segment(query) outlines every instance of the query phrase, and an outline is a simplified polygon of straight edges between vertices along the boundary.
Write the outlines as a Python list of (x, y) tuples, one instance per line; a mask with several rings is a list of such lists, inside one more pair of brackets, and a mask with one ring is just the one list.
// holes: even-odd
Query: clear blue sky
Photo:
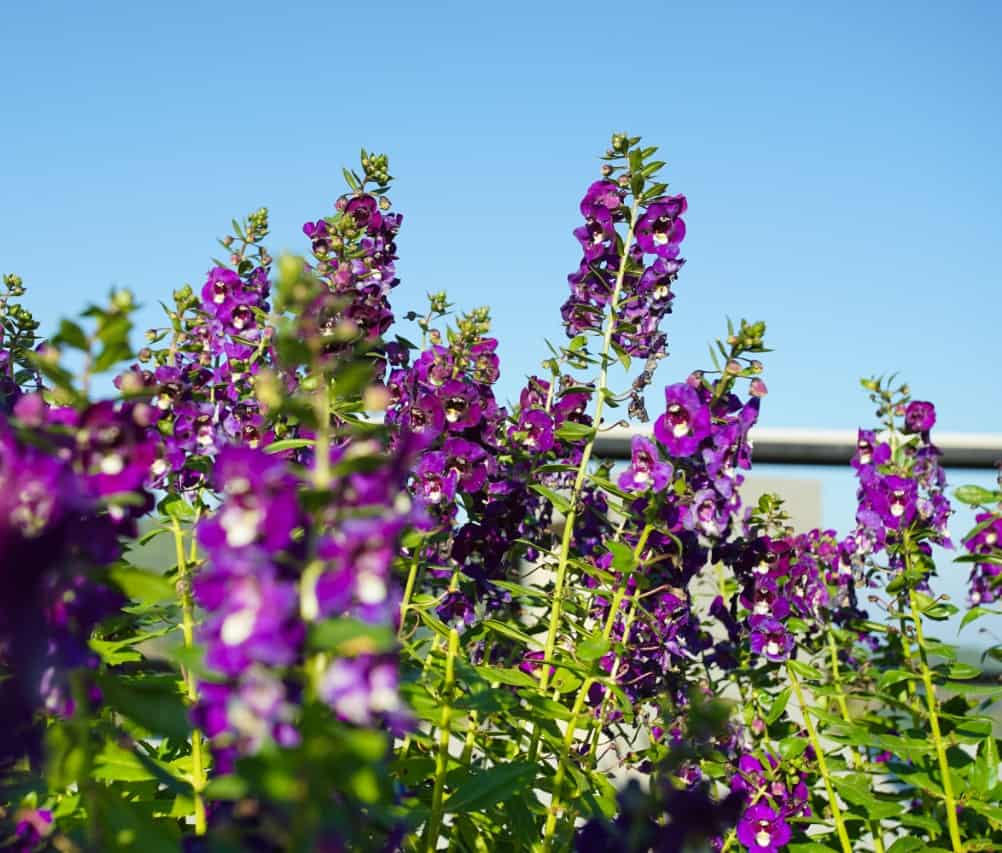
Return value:
[(156, 300), (183, 282), (200, 283), (230, 218), (265, 204), (273, 211), (273, 249), (304, 250), (301, 222), (327, 213), (342, 188), (340, 166), (354, 163), (360, 145), (389, 153), (398, 184), (392, 198), (404, 214), (397, 312), (421, 307), (425, 291), (445, 288), (461, 306), (493, 305), (503, 356), (502, 396), (510, 398), (543, 355), (542, 337), (560, 338), (559, 309), (579, 250), (569, 231), (578, 224), (577, 203), (613, 130), (625, 129), (663, 147), (672, 189), (690, 197), (684, 268), (668, 328), (673, 354), (658, 377), (669, 382), (707, 363), (706, 342), (723, 332), (725, 314), (769, 321), (765, 425), (852, 428), (872, 416), (856, 377), (881, 371), (903, 370), (918, 396), (936, 401), (944, 430), (1002, 431), (1000, 240), (1002, 236), (1002, 108), (1002, 4), (993, 2), (671, 3), (518, 2), (278, 4), (9, 3), (0, 14), (0, 270), (23, 274), (39, 317), (48, 324), (114, 285), (132, 287), (156, 319)]

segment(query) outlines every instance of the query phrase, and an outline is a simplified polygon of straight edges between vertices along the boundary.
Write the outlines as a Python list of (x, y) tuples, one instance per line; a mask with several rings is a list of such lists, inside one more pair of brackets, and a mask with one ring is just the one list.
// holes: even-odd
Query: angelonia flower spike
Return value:
[[(669, 188), (656, 147), (617, 132), (569, 221), (567, 294), (558, 319), (567, 335), (508, 396), (488, 307), (455, 308), (444, 292), (430, 292), (424, 309), (398, 275), (397, 238), (404, 220), (393, 208), (388, 157), (362, 150), (358, 168), (344, 170), (345, 192), (303, 225), (304, 254), (272, 257), (266, 208), (234, 223), (204, 275), (174, 291), (164, 322), (133, 350), (133, 296), (118, 290), (42, 337), (18, 275), (4, 275), (0, 295), (0, 849), (18, 851), (409, 851), (522, 851), (839, 853), (1002, 850), (1002, 804), (995, 686), (932, 630), (999, 620), (1002, 591), (1002, 488), (948, 487), (936, 442), (937, 409), (891, 378), (863, 380), (878, 419), (862, 428), (845, 474), (855, 476), (857, 507), (842, 529), (795, 530), (779, 496), (751, 494), (752, 432), (765, 402), (765, 322), (729, 321), (707, 364), (680, 369), (667, 361), (675, 296), (684, 305), (688, 197)], [(625, 418), (637, 427), (624, 463), (598, 458), (596, 437)], [(940, 570), (969, 576), (969, 600), (956, 604), (935, 590)], [(972, 530), (956, 538), (954, 501), (972, 508)]]

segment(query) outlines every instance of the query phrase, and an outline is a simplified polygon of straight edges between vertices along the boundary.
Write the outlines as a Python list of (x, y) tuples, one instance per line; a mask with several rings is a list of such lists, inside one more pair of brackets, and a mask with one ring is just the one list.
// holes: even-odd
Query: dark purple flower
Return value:
[(521, 444), (532, 453), (543, 453), (551, 449), (554, 445), (554, 422), (552, 417), (540, 408), (527, 411), (523, 410), (520, 416), (517, 426), (511, 429), (511, 436), (521, 435)]
[(662, 199), (651, 203), (637, 224), (637, 243), (644, 252), (652, 253), (668, 259), (677, 257), (680, 244), (685, 235), (685, 223), (680, 217), (685, 212), (687, 205), (685, 197), (680, 195)]
[(787, 660), (794, 645), (794, 639), (782, 623), (768, 616), (753, 615), (748, 619), (751, 630), (749, 639), (750, 647), (753, 652), (765, 656), (769, 661), (778, 662)]
[(654, 429), (655, 436), (668, 450), (670, 455), (677, 457), (690, 456), (695, 452), (701, 441), (710, 434), (710, 408), (702, 402), (697, 392), (686, 384), (680, 383), (666, 387), (665, 392), (667, 410), (656, 422)]
[(760, 802), (747, 808), (738, 823), (737, 832), (738, 839), (751, 853), (776, 853), (790, 840), (792, 833), (781, 815), (764, 803)]
[(620, 487), (629, 491), (644, 491), (651, 490), (659, 492), (665, 489), (670, 482), (673, 474), (673, 468), (670, 463), (660, 461), (657, 447), (649, 440), (641, 436), (636, 436), (632, 439), (631, 450), (631, 463), (629, 468), (620, 475), (618, 482)]
[(926, 433), (936, 424), (936, 414), (934, 405), (930, 402), (922, 401), (912, 401), (906, 407), (904, 419), (906, 433)]

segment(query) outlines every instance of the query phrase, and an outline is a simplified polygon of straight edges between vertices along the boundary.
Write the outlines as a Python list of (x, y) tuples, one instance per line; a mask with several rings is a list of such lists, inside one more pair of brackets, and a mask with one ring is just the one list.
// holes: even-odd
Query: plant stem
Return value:
[(939, 724), (936, 692), (931, 671), (928, 665), (921, 615), (914, 588), (909, 588), (909, 599), (919, 653), (920, 670), (925, 690), (925, 695), (931, 730), (941, 774), (946, 808), (947, 823), (953, 851), (959, 853), (963, 851), (956, 811), (956, 804), (946, 750)]
[(798, 677), (792, 668), (787, 664), (787, 672), (795, 692), (808, 733), (808, 737), (816, 755), (818, 765), (832, 811), (837, 833), (844, 853), (852, 853), (852, 848), (843, 819), (842, 813), (835, 794), (825, 759), (825, 754), (813, 723)]
[(317, 427), (314, 450), (314, 484), (317, 489), (327, 489), (330, 485), (330, 380), (324, 372), (320, 363), (315, 365), (314, 375), (320, 385), (314, 398), (315, 415), (317, 420)]
[(400, 607), (400, 623), (398, 631), (398, 636), (402, 635), (405, 625), (408, 610), (415, 585), (420, 561), (416, 548), (415, 553), (410, 566), (403, 596)]
[[(182, 631), (185, 648), (192, 648), (194, 644), (194, 606), (191, 588), (191, 578), (188, 561), (185, 554), (184, 535), (178, 519), (172, 515), (172, 528), (175, 544), (182, 609)], [(191, 779), (194, 795), (194, 814), (196, 835), (204, 835), (206, 831), (206, 816), (204, 800), (202, 795), (206, 782), (206, 771), (204, 763), (202, 733), (197, 727), (193, 727), (191, 739), (192, 747), (192, 770)], [(197, 682), (193, 672), (182, 666), (182, 676), (189, 703), (193, 705), (198, 701)]]
[[(610, 308), (606, 323), (600, 360), (600, 370), (596, 391), (597, 397), (593, 425), (595, 431), (585, 444), (569, 499), (569, 506), (562, 535), (553, 595), (553, 601), (544, 649), (544, 661), (552, 661), (560, 628), (572, 536), (577, 513), (576, 505), (584, 484), (597, 433), (601, 426), (608, 378), (608, 368), (612, 337), (616, 326), (618, 302), (626, 272), (629, 253), (633, 240), (639, 203), (635, 198), (631, 206), (629, 224), (623, 247), (623, 253), (610, 300)], [(529, 752), (528, 761), (533, 762), (537, 759), (542, 727), (537, 723), (534, 729)], [(545, 692), (549, 684), (551, 665), (545, 664), (541, 667), (540, 682), (540, 691)]]
[[(852, 724), (842, 682), (837, 648), (833, 634), (828, 630), (827, 635), (833, 679), (836, 690), (835, 696), (842, 718), (848, 724)], [(873, 839), (875, 853), (884, 853), (885, 849), (879, 820), (867, 819), (867, 826)], [(863, 771), (863, 761), (855, 749), (850, 749), (851, 760), (855, 769), (859, 771)]]
[(452, 717), (452, 702), (455, 683), (455, 661), (458, 651), (459, 636), (456, 629), (450, 629), (446, 660), (445, 678), (442, 691), (442, 708), (439, 723), (439, 743), (436, 761), (436, 771), (431, 810), (426, 830), (425, 841), (425, 852), (436, 850), (443, 817), (445, 776), (448, 770), (449, 756), (450, 728)]
[[(594, 675), (589, 675), (582, 683), (578, 690), (565, 731), (561, 753), (553, 783), (553, 794), (544, 829), (543, 842), (543, 852), (547, 853), (551, 848), (562, 801), (562, 789), (575, 739), (578, 720), (592, 686), (598, 681)], [(612, 601), (602, 634), (602, 638), (605, 642), (609, 641), (636, 566), (633, 571), (623, 572)], [(644, 528), (633, 551), (634, 563), (639, 559), (653, 528), (648, 524)], [(631, 602), (627, 625), (631, 622), (637, 599), (635, 594)], [(618, 654), (612, 671), (613, 679), (618, 668)], [(627, 627), (622, 641), (626, 642), (629, 628)], [(592, 662), (593, 673), (598, 666), (597, 662)], [(591, 725), (586, 725), (586, 731), (590, 733)]]

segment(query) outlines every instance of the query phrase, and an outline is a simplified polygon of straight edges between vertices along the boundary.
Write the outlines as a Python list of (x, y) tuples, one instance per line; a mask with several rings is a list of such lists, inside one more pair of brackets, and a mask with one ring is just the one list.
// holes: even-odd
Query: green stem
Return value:
[(942, 737), (938, 715), (938, 704), (932, 674), (928, 664), (921, 616), (914, 588), (909, 590), (909, 599), (919, 653), (920, 671), (924, 685), (930, 725), (942, 779), (948, 829), (954, 853), (962, 853), (963, 848), (956, 811), (956, 803), (945, 745)]
[(313, 372), (320, 386), (314, 398), (315, 415), (317, 420), (317, 426), (314, 450), (314, 484), (317, 489), (327, 489), (330, 485), (331, 478), (330, 469), (330, 381), (318, 363)]
[[(841, 677), (840, 667), (838, 659), (838, 651), (833, 634), (829, 630), (827, 636), (833, 680), (836, 690), (835, 697), (842, 717), (846, 724), (851, 724), (851, 719)], [(867, 819), (867, 826), (873, 839), (875, 853), (884, 853), (885, 849), (879, 820)], [(850, 749), (851, 760), (855, 769), (860, 772), (864, 769), (861, 757), (855, 749)]]
[[(618, 302), (626, 272), (630, 248), (632, 244), (637, 218), (638, 202), (635, 198), (631, 207), (629, 224), (623, 247), (623, 254), (610, 301), (610, 307), (603, 338), (603, 347), (600, 359), (600, 371), (596, 391), (597, 397), (593, 424), (595, 431), (584, 447), (569, 500), (569, 506), (562, 535), (553, 595), (553, 601), (544, 649), (544, 661), (552, 661), (560, 628), (572, 536), (577, 513), (576, 505), (583, 487), (597, 432), (601, 428), (608, 374), (612, 337), (616, 326)], [(529, 752), (529, 761), (533, 763), (537, 759), (542, 727), (538, 722), (534, 729)], [(542, 665), (540, 677), (540, 691), (544, 693), (548, 689), (551, 666)]]
[(815, 728), (798, 678), (788, 663), (787, 668), (788, 676), (794, 689), (808, 733), (808, 737), (816, 755), (818, 765), (831, 808), (838, 836), (844, 853), (852, 853), (852, 848), (844, 822), (841, 810), (834, 791), (825, 758), (825, 753), (820, 742)]
[[(172, 516), (172, 527), (175, 544), (182, 609), (182, 631), (185, 648), (192, 648), (194, 644), (194, 604), (191, 589), (191, 578), (188, 561), (185, 554), (184, 533), (177, 518)], [(194, 814), (196, 835), (204, 835), (207, 829), (205, 805), (202, 793), (206, 784), (206, 770), (204, 761), (202, 733), (197, 727), (193, 727), (191, 739), (192, 749), (192, 768), (191, 779), (194, 795)], [(198, 701), (197, 681), (193, 672), (182, 666), (182, 676), (188, 701), (193, 705)]]
[(436, 770), (431, 809), (425, 836), (425, 852), (436, 850), (444, 812), (444, 790), (449, 761), (449, 744), (451, 736), (450, 727), (453, 713), (452, 702), (455, 683), (455, 661), (458, 651), (459, 636), (456, 629), (450, 629), (446, 661), (445, 678), (442, 691), (442, 706), (439, 723), (439, 741), (436, 762)]
[(398, 636), (403, 635), (408, 610), (415, 585), (420, 561), (416, 548), (415, 554), (411, 562), (400, 608), (400, 623), (398, 631)]
[[(562, 749), (553, 783), (553, 794), (544, 829), (543, 842), (543, 853), (550, 851), (562, 803), (562, 790), (575, 740), (578, 720), (591, 688), (598, 680), (593, 674), (584, 679), (578, 690), (567, 725), (562, 745)], [(633, 573), (624, 571), (615, 592), (603, 630), (602, 638), (605, 642), (609, 642)], [(648, 524), (644, 528), (633, 551), (634, 562), (638, 561), (653, 528)], [(631, 602), (628, 621), (631, 621), (637, 599), (635, 594)], [(617, 656), (612, 672), (614, 677), (619, 665)], [(623, 642), (627, 641), (629, 627), (624, 633)], [(593, 672), (598, 666), (597, 662), (593, 662), (592, 667)], [(590, 722), (586, 727), (586, 732), (590, 732)]]

